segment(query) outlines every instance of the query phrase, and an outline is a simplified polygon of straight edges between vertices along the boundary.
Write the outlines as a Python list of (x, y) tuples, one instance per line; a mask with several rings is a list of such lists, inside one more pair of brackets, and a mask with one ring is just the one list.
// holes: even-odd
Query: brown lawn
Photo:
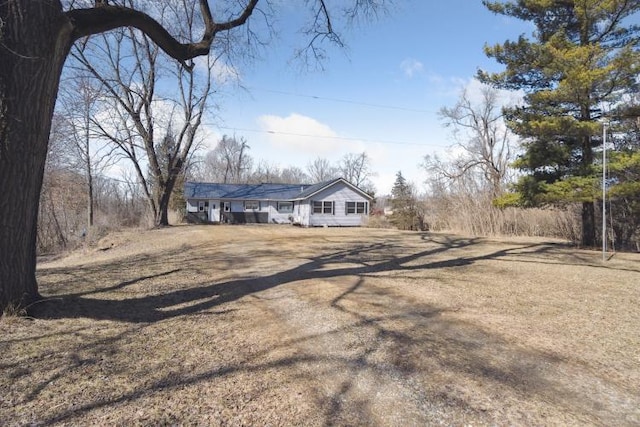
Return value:
[(110, 235), (96, 247), (39, 264), (38, 273), (42, 293), (49, 299), (35, 307), (36, 319), (0, 318), (0, 425), (403, 425), (640, 425), (640, 255), (618, 254), (605, 263), (598, 252), (581, 251), (553, 242), (525, 239), (489, 239), (368, 229), (305, 229), (282, 226), (182, 226), (153, 231)]

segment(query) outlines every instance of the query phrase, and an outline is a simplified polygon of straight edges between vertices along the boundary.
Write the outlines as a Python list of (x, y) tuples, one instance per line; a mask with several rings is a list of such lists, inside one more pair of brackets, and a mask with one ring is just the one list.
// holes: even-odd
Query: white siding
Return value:
[(294, 218), (294, 222), (301, 225), (306, 227), (310, 226), (310, 204), (309, 200), (302, 201), (296, 206)]
[[(309, 213), (308, 217), (310, 226), (358, 226), (362, 225), (365, 214), (346, 214), (346, 202), (367, 202), (367, 207), (369, 204), (369, 200), (343, 183), (339, 182), (338, 183), (318, 193), (310, 198), (309, 203)], [(333, 214), (323, 214), (313, 213), (312, 204), (313, 201), (329, 201), (334, 202), (334, 210)]]
[(188, 199), (187, 202), (187, 212), (198, 212), (198, 200), (192, 199)]
[(291, 220), (294, 216), (295, 210), (297, 206), (298, 202), (294, 203), (294, 212), (278, 212), (278, 201), (261, 201), (261, 211), (268, 211), (269, 215), (269, 223), (288, 224), (292, 222)]

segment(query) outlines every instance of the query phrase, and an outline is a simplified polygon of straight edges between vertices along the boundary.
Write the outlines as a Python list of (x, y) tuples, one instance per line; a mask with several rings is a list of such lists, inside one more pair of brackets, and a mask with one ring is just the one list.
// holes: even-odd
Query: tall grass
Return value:
[(559, 238), (578, 243), (580, 236), (580, 212), (579, 207), (573, 206), (564, 209), (556, 208), (532, 208), (526, 209), (513, 207), (501, 209), (493, 206), (489, 197), (480, 194), (475, 196), (469, 195), (451, 195), (429, 198), (425, 201), (424, 216), (430, 230), (481, 236), (533, 236)]

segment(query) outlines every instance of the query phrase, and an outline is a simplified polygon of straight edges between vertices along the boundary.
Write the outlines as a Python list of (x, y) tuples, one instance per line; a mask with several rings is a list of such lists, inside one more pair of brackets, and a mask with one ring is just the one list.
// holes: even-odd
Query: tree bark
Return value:
[(0, 3), (0, 101), (0, 178), (3, 194), (0, 200), (0, 309), (4, 312), (8, 309), (20, 309), (40, 298), (35, 275), (36, 255), (37, 216), (53, 112), (62, 68), (71, 44), (71, 26), (64, 17), (59, 0), (6, 0)]
[(164, 227), (169, 225), (168, 216), (169, 205), (171, 194), (173, 190), (173, 185), (169, 185), (169, 183), (165, 183), (160, 190), (159, 196), (157, 202), (157, 211), (155, 214), (154, 225), (157, 227)]

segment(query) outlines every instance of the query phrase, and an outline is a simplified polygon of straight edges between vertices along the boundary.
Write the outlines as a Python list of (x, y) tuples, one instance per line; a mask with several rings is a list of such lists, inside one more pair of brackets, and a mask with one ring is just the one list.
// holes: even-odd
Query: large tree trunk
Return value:
[(154, 223), (155, 227), (162, 227), (169, 226), (168, 215), (169, 206), (172, 192), (175, 185), (176, 180), (176, 176), (170, 176), (164, 184), (159, 186), (161, 187), (158, 189), (157, 206), (157, 210), (155, 214)]
[(0, 315), (8, 309), (24, 307), (39, 298), (38, 288), (35, 275), (36, 253), (37, 217), (50, 129), (61, 70), (71, 42), (69, 22), (64, 18), (59, 0), (0, 0), (0, 181), (3, 193), (0, 202)]
[(168, 216), (168, 212), (170, 196), (171, 193), (165, 187), (160, 190), (161, 192), (158, 198), (157, 203), (157, 210), (155, 214), (154, 223), (154, 227), (164, 227), (169, 225)]

